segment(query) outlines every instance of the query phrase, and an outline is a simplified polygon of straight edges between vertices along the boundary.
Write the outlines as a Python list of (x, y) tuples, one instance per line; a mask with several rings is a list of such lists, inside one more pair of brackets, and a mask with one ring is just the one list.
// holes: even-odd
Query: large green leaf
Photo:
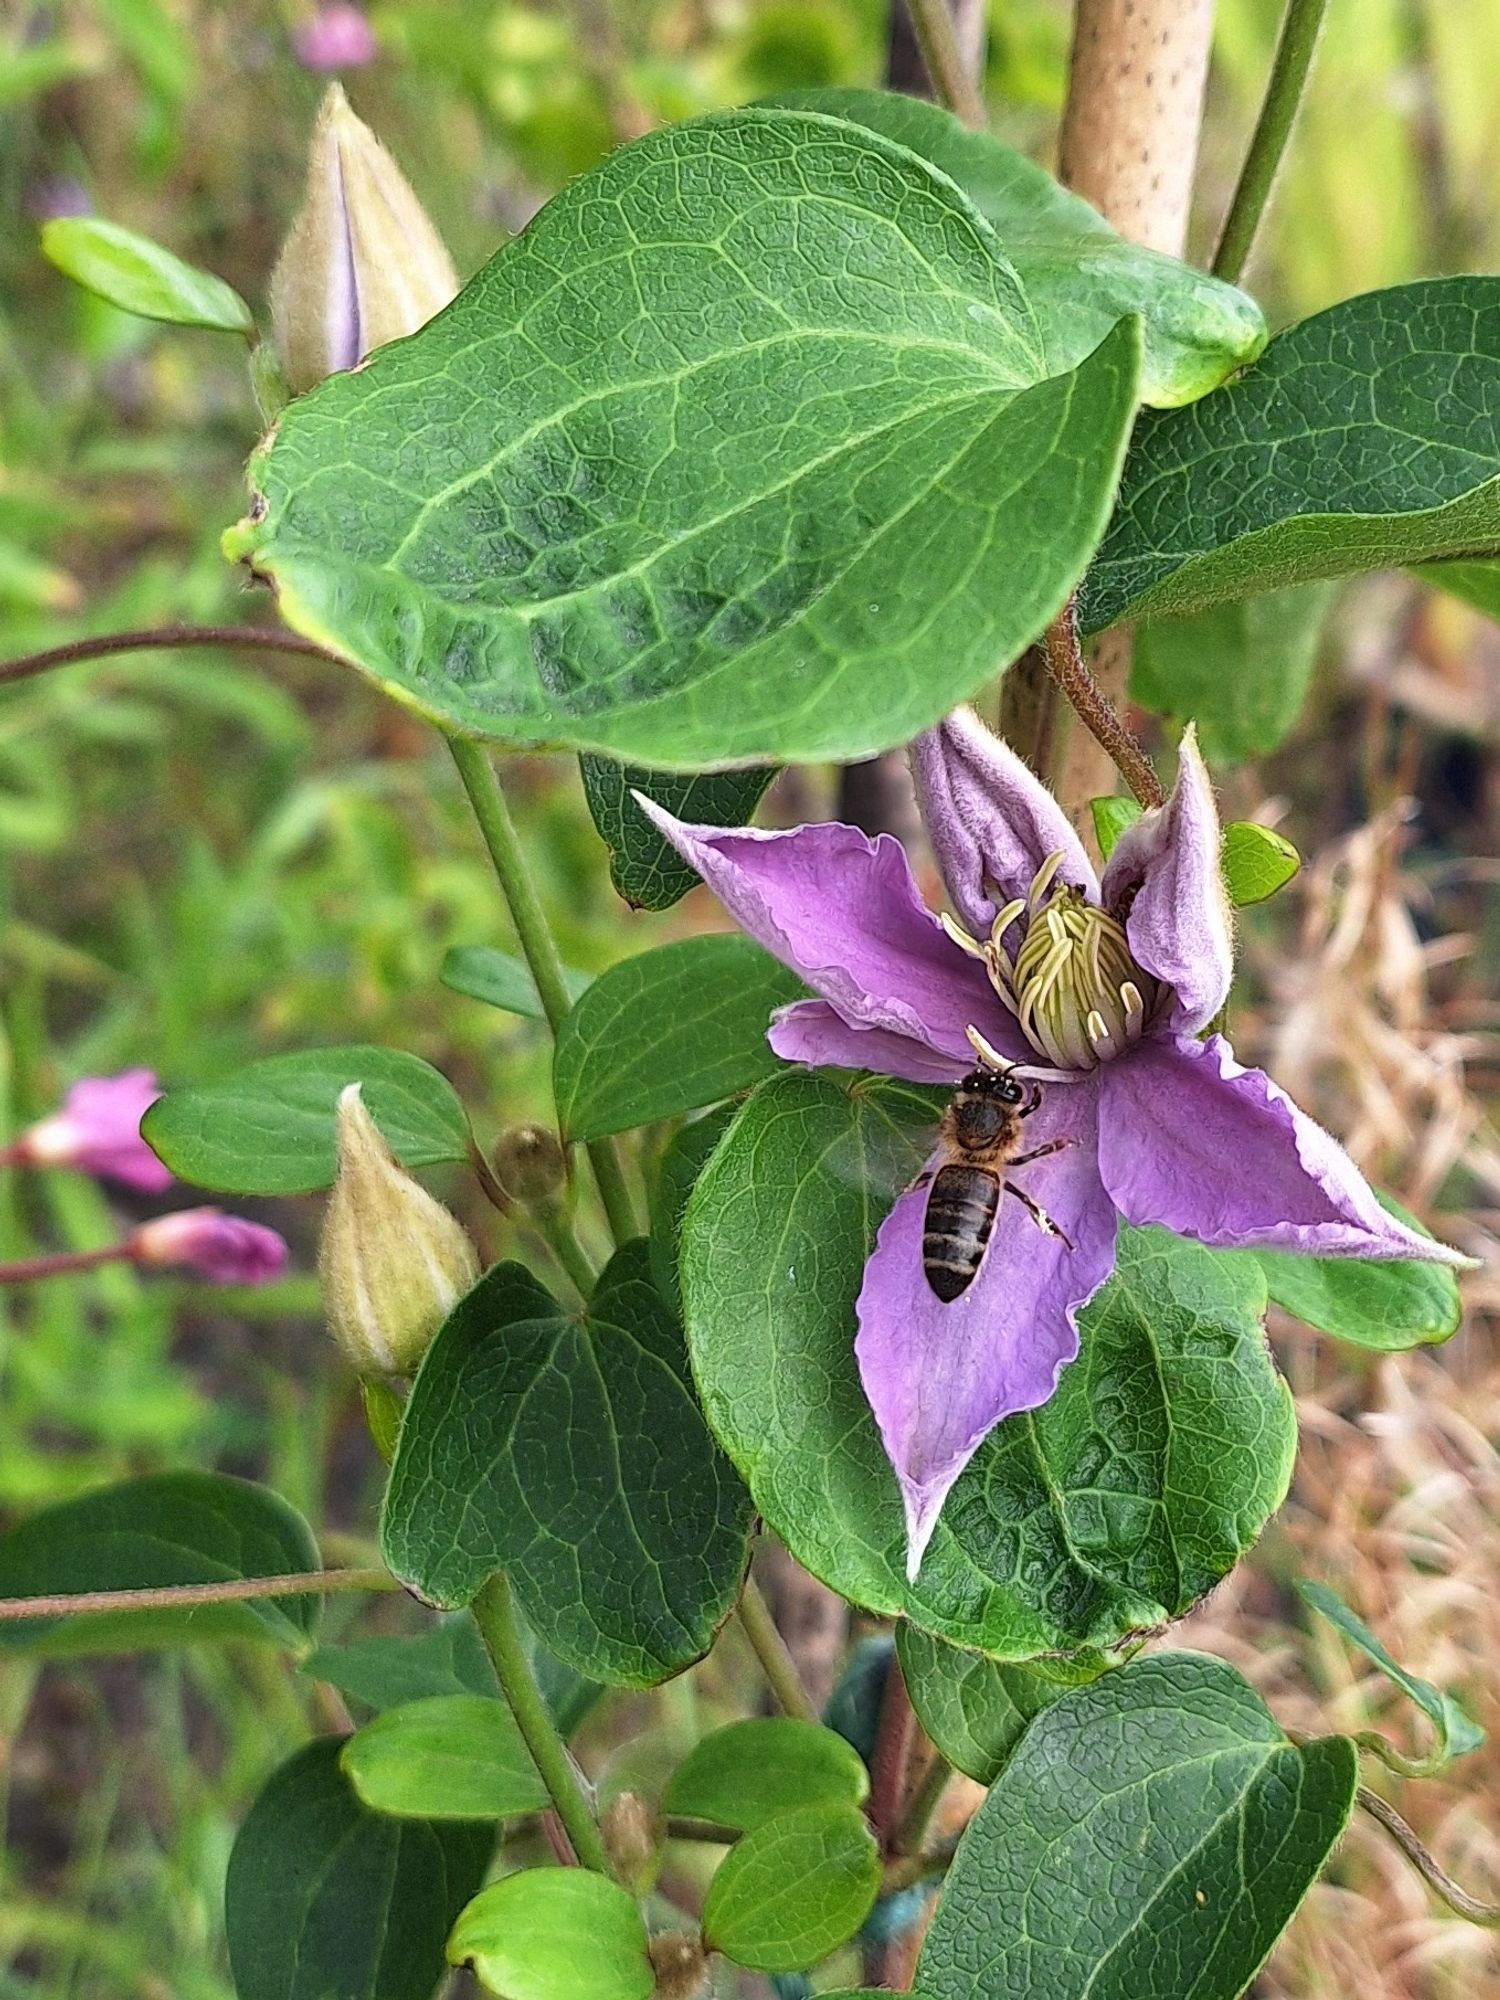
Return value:
[(1238, 761), (1273, 750), (1294, 726), (1306, 695), (1333, 586), (1314, 582), (1221, 604), (1190, 616), (1147, 621), (1135, 635), (1129, 691), (1133, 701), (1153, 711), (1197, 724), (1200, 746), (1210, 761)]
[(340, 1768), (340, 1740), (327, 1737), (306, 1746), (273, 1774), (242, 1825), (230, 1858), (225, 1890), (225, 1927), (238, 2000), (429, 2000), (443, 1971), (445, 1940), (455, 1917), (481, 1883), (495, 1842), (492, 1826), (396, 1819), (374, 1813), (360, 1802)]
[(1142, 401), (1171, 408), (1201, 396), (1260, 353), (1268, 334), (1260, 307), (1246, 294), (1179, 260), (1127, 243), (1086, 201), (1062, 188), (1045, 170), (989, 133), (971, 131), (939, 107), (902, 94), (856, 89), (795, 91), (769, 101), (846, 118), (909, 148), (954, 179), (994, 228), (1004, 253), (1015, 268), (1036, 316), (1052, 372), (1075, 366), (1124, 314), (1141, 314), (1145, 328)]
[(635, 907), (659, 911), (671, 907), (700, 880), (695, 870), (677, 854), (631, 796), (637, 790), (688, 823), (743, 826), (750, 818), (776, 772), (765, 767), (686, 775), (667, 773), (587, 754), (580, 758), (583, 787), (590, 815), (607, 849), (612, 883), (622, 898)]
[(208, 1086), (169, 1092), (152, 1105), (142, 1122), (142, 1134), (172, 1172), (200, 1187), (245, 1194), (308, 1193), (331, 1185), (335, 1168), (335, 1110), (341, 1089), (354, 1081), (362, 1084), (364, 1102), (393, 1151), (409, 1167), (466, 1159), (470, 1140), (466, 1113), (444, 1076), (419, 1058), (395, 1049), (356, 1046), (300, 1051), (259, 1061)]
[(1037, 1713), (1064, 1694), (1071, 1682), (1044, 1666), (999, 1662), (952, 1646), (905, 1622), (898, 1628), (895, 1643), (914, 1711), (937, 1748), (954, 1767), (986, 1786), (994, 1781)]
[(447, 1946), (453, 1964), (472, 1964), (485, 1989), (508, 2000), (645, 2000), (656, 1990), (646, 1931), (635, 1902), (619, 1884), (583, 1869), (529, 1869), (487, 1886), (462, 1912)]
[(467, 1603), (490, 1574), (503, 1569), (536, 1635), (563, 1660), (604, 1682), (650, 1685), (702, 1655), (734, 1602), (745, 1560), (749, 1512), (743, 1489), (709, 1435), (691, 1392), (680, 1330), (650, 1282), (647, 1245), (638, 1241), (618, 1253), (601, 1278), (585, 1316), (567, 1312), (518, 1264), (499, 1265), (455, 1308), (425, 1358), (405, 1414), (383, 1515), (383, 1546), (390, 1567), (420, 1596), (443, 1607)]
[(255, 331), (252, 315), (244, 300), (222, 279), (189, 264), (143, 235), (97, 217), (59, 217), (45, 223), (40, 234), (43, 255), (75, 282), (129, 313), (152, 320), (247, 335)]
[(375, 1810), (399, 1817), (441, 1819), (497, 1819), (543, 1809), (551, 1801), (508, 1707), (497, 1697), (465, 1693), (435, 1696), (389, 1708), (345, 1740), (340, 1765), (362, 1801)]
[(680, 1268), (694, 1367), (711, 1424), (746, 1478), (758, 1507), (804, 1565), (854, 1602), (1003, 1658), (1110, 1645), (1181, 1613), (1231, 1568), (1285, 1492), (1295, 1446), (1290, 1398), (1269, 1360), (1261, 1320), (1266, 1297), (1260, 1275), (1158, 1231), (1122, 1232), (1117, 1273), (1082, 1316), (1082, 1350), (1042, 1409), (1008, 1419), (992, 1432), (952, 1492), (915, 1586), (905, 1581), (903, 1510), (855, 1371), (854, 1304), (869, 1247), (893, 1196), (929, 1152), (940, 1098), (906, 1085), (826, 1074), (787, 1073), (759, 1087), (716, 1150), (687, 1207)]
[[(265, 1487), (219, 1474), (179, 1472), (147, 1476), (89, 1493), (33, 1514), (0, 1538), (0, 1598), (231, 1582), (253, 1577), (304, 1574), (321, 1568), (319, 1553), (307, 1523), (285, 1500)], [(0, 1651), (50, 1655), (100, 1653), (223, 1640), (258, 1640), (303, 1653), (311, 1644), (320, 1606), (317, 1597), (287, 1597), (168, 1610), (107, 1612), (0, 1624)]]
[(1134, 1662), (1057, 1701), (1035, 1721), (964, 1836), (917, 1964), (915, 1982), (936, 2000), (1154, 2000), (1237, 2000), (1295, 1911), (1349, 1818), (1357, 1776), (1353, 1744), (1339, 1736), (1293, 1746), (1244, 1679), (1223, 1662), (1187, 1654), (1167, 1654)]
[(1092, 632), (1127, 617), (1178, 615), (1293, 584), (1439, 557), (1500, 549), (1500, 278), (1472, 277), (1427, 281), (1347, 300), (1277, 336), (1260, 359), (1229, 385), (1186, 410), (1146, 415), (1136, 429), (1114, 519), (1080, 594), (1080, 621)]
[(287, 620), (441, 723), (512, 744), (562, 744), (668, 768), (869, 754), (907, 739), (966, 696), (1037, 635), (1076, 582), (1106, 523), (1137, 391), (1139, 322), (1123, 321), (1074, 372), (1052, 376), (1026, 299), (989, 226), (950, 180), (868, 130), (805, 112), (732, 111), (648, 135), (565, 188), (424, 330), (293, 403), (252, 465), (256, 505), (225, 546), (273, 584)]
[(695, 1110), (755, 1084), (782, 1067), (765, 1038), (773, 1010), (806, 995), (801, 982), (747, 937), (733, 933), (684, 938), (622, 961), (598, 977), (564, 1020), (555, 1045), (554, 1080), (558, 1117), (569, 1139), (588, 1140)]
[(880, 1858), (865, 1818), (850, 1804), (822, 1804), (787, 1810), (764, 1820), (734, 1846), (716, 1871), (704, 1904), (702, 1922), (705, 1944), (741, 1965), (764, 1971), (792, 1971), (815, 1965), (855, 1934), (873, 1907), (880, 1880)]
[(808, 1805), (863, 1805), (868, 1789), (868, 1774), (863, 1759), (840, 1734), (812, 1722), (786, 1716), (737, 1721), (702, 1737), (673, 1774), (662, 1797), (663, 1811), (698, 1818), (747, 1832), (780, 1812)]

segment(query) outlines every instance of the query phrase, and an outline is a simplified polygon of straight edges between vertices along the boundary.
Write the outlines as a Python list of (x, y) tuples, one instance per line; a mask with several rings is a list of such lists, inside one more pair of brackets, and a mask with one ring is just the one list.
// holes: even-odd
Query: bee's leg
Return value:
[(1033, 1084), (1029, 1097), (1018, 1113), (1019, 1118), (1024, 1119), (1032, 1115), (1040, 1106), (1042, 1102), (1042, 1092), (1038, 1085)]
[(1045, 1234), (1059, 1238), (1070, 1252), (1075, 1248), (1072, 1241), (1039, 1204), (1014, 1183), (1008, 1180), (1003, 1183), (1004, 1190), (1017, 1198), (1026, 1209), (1039, 1229)]
[(1014, 1167), (1026, 1164), (1054, 1154), (1078, 1143), (1074, 1137), (1062, 1137), (1048, 1142), (1011, 1160), (1008, 1164)]

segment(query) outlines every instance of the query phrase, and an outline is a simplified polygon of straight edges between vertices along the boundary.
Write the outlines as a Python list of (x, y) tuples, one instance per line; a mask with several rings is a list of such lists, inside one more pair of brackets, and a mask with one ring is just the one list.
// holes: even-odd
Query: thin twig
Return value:
[(1235, 284), (1244, 269), (1271, 192), (1303, 95), (1328, 0), (1288, 0), (1264, 97), (1239, 180), (1234, 191), (1211, 268), (1215, 276)]
[(350, 1568), (137, 1589), (114, 1589), (0, 1600), (0, 1622), (105, 1613), (187, 1609), (197, 1606), (346, 1591), (395, 1592), (402, 1587), (387, 1570)]
[(53, 668), (129, 652), (198, 647), (247, 648), (308, 655), (345, 665), (339, 657), (313, 640), (280, 628), (173, 625), (94, 636), (0, 663), (0, 685), (29, 678)]
[(1490, 1928), (1500, 1927), (1500, 1905), (1487, 1904), (1471, 1896), (1443, 1870), (1412, 1828), (1396, 1810), (1376, 1794), (1360, 1786), (1356, 1792), (1357, 1803), (1386, 1830), (1438, 1897), (1458, 1914), (1475, 1924)]
[(815, 1711), (803, 1686), (794, 1661), (776, 1624), (769, 1606), (754, 1579), (747, 1576), (738, 1608), (740, 1622), (769, 1686), (786, 1715), (802, 1720), (817, 1721)]
[(1083, 660), (1078, 636), (1075, 603), (1071, 598), (1044, 633), (1043, 650), (1049, 673), (1066, 700), (1115, 765), (1142, 806), (1149, 809), (1163, 805), (1165, 793), (1144, 751), (1110, 705)]
[(965, 62), (947, 0), (905, 0), (922, 59), (937, 98), (966, 125), (982, 130), (987, 120), (982, 96)]

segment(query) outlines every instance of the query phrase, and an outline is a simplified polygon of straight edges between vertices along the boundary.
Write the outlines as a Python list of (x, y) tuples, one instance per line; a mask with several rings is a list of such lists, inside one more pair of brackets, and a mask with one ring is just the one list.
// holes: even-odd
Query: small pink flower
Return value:
[(378, 51), (374, 36), (362, 9), (346, 0), (330, 0), (330, 4), (319, 6), (311, 18), (293, 32), (292, 43), (297, 60), (306, 70), (323, 73), (364, 66), (373, 61)]
[(220, 1284), (254, 1285), (269, 1282), (281, 1274), (288, 1260), (288, 1246), (277, 1232), (210, 1206), (167, 1214), (140, 1225), (128, 1239), (129, 1255), (137, 1264), (184, 1269)]
[(172, 1175), (141, 1138), (139, 1128), (145, 1112), (161, 1093), (152, 1070), (136, 1067), (112, 1077), (83, 1079), (69, 1091), (60, 1110), (20, 1135), (12, 1156), (23, 1164), (67, 1168), (110, 1178), (146, 1192), (161, 1192), (171, 1185)]

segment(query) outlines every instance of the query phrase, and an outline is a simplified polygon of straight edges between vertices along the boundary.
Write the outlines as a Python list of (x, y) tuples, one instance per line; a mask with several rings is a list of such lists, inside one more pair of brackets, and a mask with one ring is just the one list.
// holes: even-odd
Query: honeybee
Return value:
[(1040, 1108), (1042, 1089), (1033, 1083), (1028, 1090), (1010, 1070), (986, 1064), (967, 1074), (945, 1108), (938, 1139), (944, 1159), (932, 1175), (925, 1213), (922, 1247), (923, 1270), (931, 1290), (944, 1304), (958, 1298), (973, 1283), (982, 1263), (1005, 1192), (1017, 1197), (1043, 1232), (1059, 1237), (1070, 1251), (1074, 1246), (1065, 1234), (1025, 1191), (1001, 1174), (1004, 1167), (1018, 1167), (1056, 1153), (1074, 1142), (1060, 1137), (1023, 1153), (1022, 1122)]

